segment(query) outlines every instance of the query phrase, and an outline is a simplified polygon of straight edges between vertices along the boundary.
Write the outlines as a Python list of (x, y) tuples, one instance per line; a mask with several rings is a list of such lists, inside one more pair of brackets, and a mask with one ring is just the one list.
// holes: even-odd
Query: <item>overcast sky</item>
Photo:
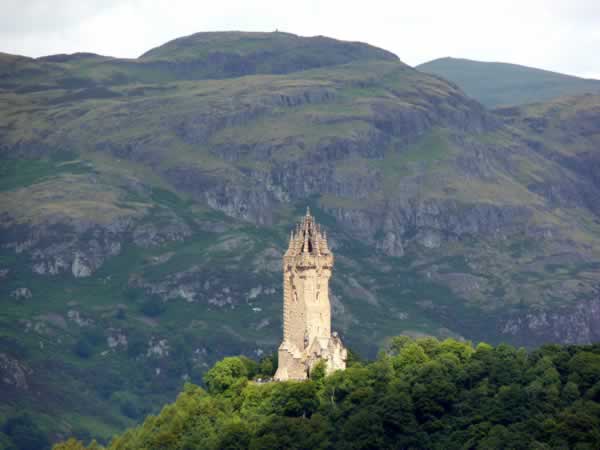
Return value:
[(202, 31), (238, 30), (251, 31), (286, 31), (306, 36), (325, 35), (340, 39), (367, 42), (394, 52), (406, 63), (414, 65), (444, 56), (460, 57), (479, 60), (517, 63), (587, 77), (600, 78), (600, 0), (392, 0), (388, 1), (316, 0), (92, 0), (0, 0), (0, 51), (30, 56), (86, 51), (121, 57), (136, 57), (149, 49), (174, 38)]

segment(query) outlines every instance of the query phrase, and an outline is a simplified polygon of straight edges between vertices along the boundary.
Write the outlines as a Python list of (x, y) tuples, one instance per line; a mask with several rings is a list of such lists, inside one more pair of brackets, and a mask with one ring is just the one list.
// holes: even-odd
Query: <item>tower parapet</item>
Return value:
[(275, 379), (280, 380), (297, 379), (306, 379), (316, 363), (322, 360), (326, 363), (326, 372), (330, 373), (336, 370), (345, 369), (347, 353), (337, 333), (331, 333), (331, 307), (329, 297), (329, 284), (334, 262), (334, 257), (328, 246), (326, 237), (307, 208), (307, 213), (291, 234), (288, 248), (283, 257), (284, 295), (283, 330), (283, 341), (278, 350), (279, 361)]

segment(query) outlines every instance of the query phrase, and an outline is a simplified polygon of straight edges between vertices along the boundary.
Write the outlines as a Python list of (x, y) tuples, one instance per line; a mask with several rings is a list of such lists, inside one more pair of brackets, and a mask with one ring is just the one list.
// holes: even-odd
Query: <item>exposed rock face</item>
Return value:
[(17, 300), (26, 300), (32, 298), (32, 294), (29, 288), (23, 287), (15, 289), (11, 294), (11, 297), (15, 298)]
[(55, 276), (66, 272), (77, 278), (89, 277), (110, 258), (120, 254), (124, 242), (132, 240), (137, 245), (144, 248), (155, 247), (170, 242), (183, 241), (191, 235), (190, 227), (180, 218), (172, 214), (159, 217), (159, 223), (136, 224), (134, 219), (119, 219), (107, 224), (94, 223), (89, 221), (56, 217), (53, 222), (30, 225), (11, 224), (4, 227), (0, 240), (0, 245), (5, 248), (12, 249), (18, 254), (29, 254), (31, 259), (31, 269), (34, 274)]
[(11, 388), (15, 388), (19, 390), (28, 390), (29, 386), (27, 381), (27, 377), (32, 374), (32, 370), (17, 360), (4, 353), (0, 353), (0, 383), (4, 384)]
[(146, 356), (149, 357), (161, 358), (168, 357), (170, 348), (167, 339), (162, 339), (154, 338), (149, 341)]
[(508, 319), (500, 324), (502, 333), (507, 336), (516, 337), (520, 341), (528, 342), (530, 345), (550, 342), (574, 344), (588, 344), (600, 341), (600, 298), (592, 300), (580, 301), (571, 306), (548, 311), (531, 312)]
[[(526, 222), (533, 212), (522, 207), (506, 205), (476, 204), (463, 204), (450, 200), (429, 200), (418, 202), (387, 203), (384, 208), (358, 210), (336, 208), (331, 210), (338, 220), (360, 235), (375, 240), (376, 246), (390, 256), (402, 256), (406, 242), (410, 239), (417, 242), (424, 247), (432, 249), (441, 247), (445, 241), (451, 241), (467, 236), (506, 236), (526, 229)], [(377, 239), (376, 235), (379, 230), (383, 230), (383, 236)]]
[(82, 317), (82, 316), (80, 312), (76, 310), (69, 310), (67, 313), (67, 317), (81, 327), (85, 327), (93, 324), (93, 320), (86, 318)]
[(121, 330), (115, 329), (108, 329), (107, 344), (109, 348), (115, 350), (120, 347), (127, 348), (128, 342), (127, 337)]
[(132, 236), (135, 244), (144, 248), (157, 247), (168, 242), (180, 242), (191, 236), (191, 231), (188, 225), (175, 215), (170, 213), (160, 215), (157, 219), (155, 223), (144, 223), (136, 226), (133, 230)]
[(41, 224), (33, 226), (21, 225), (15, 225), (4, 229), (2, 247), (14, 249), (15, 253), (28, 253), (31, 257), (31, 268), (34, 273), (41, 275), (58, 275), (64, 273), (70, 273), (75, 277), (89, 277), (106, 259), (119, 254), (121, 250), (121, 242), (130, 225), (127, 221), (118, 221), (107, 226), (101, 226), (81, 221), (68, 224)]
[(177, 188), (192, 195), (198, 200), (205, 202), (212, 208), (221, 211), (229, 216), (234, 217), (264, 225), (272, 224), (273, 219), (273, 209), (277, 202), (275, 195), (267, 190), (256, 180), (250, 180), (250, 186), (245, 186), (232, 183), (225, 177), (206, 172), (198, 169), (186, 167), (181, 167), (166, 171), (165, 176)]
[(75, 252), (75, 256), (71, 266), (71, 270), (74, 277), (79, 278), (87, 277), (91, 275), (93, 269), (92, 268), (90, 262), (86, 260), (86, 259), (81, 252)]
[(142, 289), (149, 294), (158, 296), (164, 301), (182, 299), (188, 302), (201, 302), (218, 307), (236, 307), (240, 302), (241, 298), (235, 294), (243, 291), (243, 287), (232, 278), (216, 271), (210, 271), (203, 267), (194, 266), (187, 270), (169, 275), (165, 280), (151, 281), (135, 277), (130, 280), (129, 286)]

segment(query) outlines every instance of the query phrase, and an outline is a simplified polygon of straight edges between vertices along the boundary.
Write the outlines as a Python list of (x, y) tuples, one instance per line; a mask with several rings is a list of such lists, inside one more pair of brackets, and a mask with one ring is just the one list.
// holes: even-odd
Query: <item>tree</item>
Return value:
[(325, 378), (326, 372), (326, 365), (325, 361), (321, 360), (320, 360), (313, 366), (311, 371), (310, 372), (310, 379), (316, 382), (320, 382), (321, 381)]
[(309, 449), (320, 450), (331, 448), (329, 437), (331, 431), (326, 419), (318, 414), (314, 414), (310, 419), (300, 417), (296, 418), (274, 416), (268, 419), (260, 428), (252, 439), (249, 448), (252, 450), (261, 450), (265, 449), (274, 450), (304, 450)]
[(263, 357), (259, 362), (257, 372), (257, 376), (264, 378), (269, 378), (273, 377), (277, 368), (277, 354), (276, 352), (268, 356)]
[(322, 394), (324, 397), (324, 402), (333, 406), (337, 406), (353, 391), (361, 387), (369, 387), (372, 383), (369, 369), (362, 367), (349, 368), (344, 371), (337, 371), (325, 378), (323, 385)]
[(52, 450), (86, 450), (86, 448), (82, 442), (73, 438), (69, 438), (67, 441), (57, 444), (53, 446)]
[(467, 361), (471, 358), (474, 353), (474, 350), (470, 342), (460, 342), (453, 339), (445, 339), (439, 346), (439, 353), (449, 353), (454, 355), (463, 363)]
[(407, 345), (414, 342), (412, 338), (404, 335), (399, 335), (401, 336), (396, 336), (391, 338), (387, 346), (387, 351), (390, 355), (394, 356), (399, 354), (402, 349)]
[(413, 443), (413, 436), (418, 432), (418, 426), (415, 415), (414, 406), (411, 396), (402, 388), (395, 385), (390, 387), (380, 402), (382, 423), (385, 436), (389, 441), (394, 442), (400, 447), (409, 447)]
[(403, 370), (406, 368), (416, 367), (421, 364), (422, 364), (430, 359), (421, 346), (414, 342), (406, 345), (399, 351), (398, 355), (391, 359), (395, 370)]
[(531, 437), (524, 433), (519, 432), (515, 432), (501, 425), (496, 425), (491, 428), (486, 436), (481, 440), (477, 446), (477, 450), (529, 450), (532, 448)]
[(561, 398), (563, 405), (569, 405), (581, 397), (580, 396), (579, 387), (573, 382), (570, 381), (565, 384), (562, 391)]
[(340, 447), (348, 450), (377, 449), (382, 448), (384, 443), (384, 431), (381, 416), (374, 410), (370, 408), (364, 408), (349, 417), (343, 425), (340, 434)]
[(412, 396), (415, 401), (416, 411), (420, 421), (425, 421), (441, 416), (444, 412), (457, 399), (457, 388), (449, 377), (448, 377), (443, 365), (437, 361), (429, 361), (419, 368), (417, 377), (418, 381), (413, 387)]
[(319, 405), (317, 394), (316, 384), (312, 381), (305, 381), (303, 382), (287, 382), (278, 384), (274, 390), (270, 399), (272, 403), (274, 412), (282, 416), (289, 417), (310, 417), (317, 409)]
[(600, 355), (589, 352), (583, 351), (574, 355), (568, 364), (571, 374), (570, 379), (576, 383), (585, 391), (596, 383), (600, 381)]
[(227, 357), (215, 364), (206, 374), (204, 380), (210, 393), (222, 393), (232, 386), (233, 386), (235, 382), (241, 379), (248, 379), (248, 364), (240, 357)]
[[(342, 448), (346, 449), (397, 448), (421, 448), (518, 449), (547, 450), (553, 448), (600, 449), (600, 382), (597, 368), (600, 346), (549, 346), (529, 354), (524, 350), (502, 345), (495, 347), (480, 343), (474, 351), (469, 343), (447, 340), (423, 339), (413, 340), (403, 337), (391, 341), (389, 352), (381, 352), (376, 361), (362, 363), (327, 376), (319, 365), (313, 368), (310, 380), (299, 382), (254, 383), (247, 380), (261, 371), (261, 365), (244, 357), (226, 358), (214, 365), (205, 376), (209, 392), (187, 383), (175, 403), (164, 408), (157, 417), (148, 417), (142, 426), (127, 431), (111, 443), (109, 450), (136, 450), (142, 448), (167, 450), (201, 448), (301, 449)], [(138, 399), (110, 383), (113, 394), (112, 401), (137, 405)], [(19, 427), (17, 422), (5, 430), (8, 443)], [(74, 450), (82, 450), (77, 441), (67, 441)], [(32, 426), (26, 422), (22, 429)]]
[(600, 448), (600, 405), (594, 402), (578, 402), (576, 407), (569, 408), (559, 415), (558, 434), (560, 437), (567, 440), (571, 448)]
[(219, 449), (224, 450), (244, 450), (248, 448), (250, 441), (252, 435), (247, 425), (239, 420), (237, 420), (225, 424), (221, 431), (221, 434), (219, 442)]

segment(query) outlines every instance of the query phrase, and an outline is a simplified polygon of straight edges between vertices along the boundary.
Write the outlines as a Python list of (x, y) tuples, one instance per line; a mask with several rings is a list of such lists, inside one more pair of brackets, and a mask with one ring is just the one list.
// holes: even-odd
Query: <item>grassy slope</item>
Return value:
[[(168, 42), (143, 54), (140, 60), (196, 61), (206, 59), (213, 55), (234, 55), (241, 58), (253, 56), (259, 58), (254, 69), (259, 73), (277, 73), (286, 68), (295, 71), (324, 66), (332, 66), (356, 60), (378, 59), (382, 60), (397, 61), (397, 57), (390, 52), (362, 43), (340, 41), (322, 36), (303, 37), (283, 32), (268, 33), (252, 32), (218, 32), (214, 33), (198, 33)], [(297, 67), (290, 66), (290, 62), (298, 63)]]
[(560, 96), (581, 94), (600, 91), (600, 80), (591, 80), (514, 64), (482, 62), (463, 59), (447, 58), (441, 58), (417, 66), (418, 70), (440, 76), (455, 83), (469, 95), (489, 107), (493, 107), (522, 104), (545, 101)]
[(146, 53), (137, 59), (119, 59), (90, 54), (56, 55), (35, 59), (0, 53), (0, 73), (3, 77), (0, 87), (18, 88), (22, 92), (38, 92), (50, 89), (75, 89), (80, 97), (88, 95), (109, 97), (117, 95), (110, 87), (127, 85), (131, 88), (125, 93), (136, 92), (139, 88), (138, 84), (165, 83), (182, 80), (219, 79), (258, 74), (286, 74), (314, 68), (334, 66), (359, 61), (387, 61), (402, 65), (395, 54), (363, 43), (340, 41), (320, 36), (306, 38), (287, 33), (246, 33), (224, 32), (220, 33), (199, 33), (171, 41)]
[[(586, 283), (597, 277), (597, 266), (530, 268), (538, 256), (560, 250), (546, 241), (536, 248), (526, 236), (505, 241), (467, 239), (447, 245), (441, 252), (411, 245), (402, 258), (385, 257), (341, 227), (328, 211), (339, 206), (358, 209), (392, 198), (416, 185), (422, 198), (454, 199), (464, 203), (482, 201), (497, 205), (518, 204), (534, 209), (540, 222), (554, 222), (581, 235), (569, 245), (597, 244), (597, 231), (587, 211), (571, 214), (543, 209), (543, 200), (526, 188), (541, 173), (559, 177), (551, 162), (509, 151), (512, 137), (507, 129), (468, 137), (476, 145), (487, 145), (522, 164), (509, 176), (496, 166), (487, 180), (463, 176), (456, 163), (462, 152), (455, 140), (456, 130), (438, 125), (409, 145), (393, 140), (382, 159), (348, 158), (335, 166), (336, 177), (356, 177), (367, 168), (381, 172), (383, 187), (363, 202), (331, 193), (280, 207), (274, 226), (259, 228), (223, 216), (183, 192), (177, 192), (161, 175), (167, 167), (189, 166), (221, 171), (222, 176), (243, 183), (246, 168), (267, 171), (274, 162), (254, 159), (223, 160), (210, 151), (216, 146), (256, 145), (284, 142), (292, 136), (304, 145), (286, 146), (274, 158), (288, 163), (310, 155), (323, 138), (353, 139), (374, 129), (375, 105), (390, 104), (412, 111), (431, 108), (434, 103), (449, 111), (467, 107), (455, 100), (461, 92), (434, 77), (427, 77), (394, 61), (361, 62), (282, 75), (261, 74), (224, 80), (178, 81), (174, 73), (125, 69), (131, 82), (110, 84), (111, 97), (83, 88), (64, 89), (73, 69), (81, 80), (115, 80), (111, 62), (93, 59), (51, 63), (56, 75), (52, 88), (25, 94), (1, 93), (6, 106), (0, 113), (0, 125), (7, 129), (3, 143), (15, 149), (19, 142), (40, 139), (56, 148), (67, 142), (77, 153), (45, 159), (2, 161), (2, 204), (13, 216), (31, 221), (56, 211), (74, 218), (90, 212), (77, 198), (81, 194), (94, 203), (101, 200), (107, 204), (98, 220), (123, 213), (148, 222), (161, 223), (164, 211), (171, 211), (193, 229), (191, 238), (149, 249), (126, 245), (120, 255), (109, 260), (89, 279), (33, 277), (25, 254), (1, 253), (1, 267), (11, 267), (10, 279), (0, 287), (3, 305), (0, 326), (4, 352), (20, 342), (15, 353), (38, 372), (50, 375), (36, 382), (36, 391), (43, 393), (43, 402), (31, 395), (15, 395), (1, 414), (9, 414), (20, 408), (35, 411), (49, 430), (68, 433), (70, 427), (104, 437), (132, 422), (124, 413), (130, 401), (141, 408), (133, 417), (141, 417), (172, 396), (188, 373), (196, 383), (207, 366), (224, 354), (274, 350), (280, 335), (281, 292), (245, 301), (250, 288), (280, 285), (280, 273), (263, 270), (259, 256), (270, 247), (282, 252), (288, 231), (307, 203), (335, 237), (337, 262), (332, 289), (341, 302), (334, 314), (334, 325), (353, 348), (370, 355), (386, 337), (402, 332), (443, 336), (464, 333), (494, 341), (494, 309), (513, 304), (544, 304), (548, 279), (562, 281), (584, 273)], [(157, 299), (130, 286), (131, 276), (158, 283), (194, 266), (200, 267), (200, 277), (210, 278), (212, 266), (222, 270), (222, 279), (211, 295), (228, 286), (234, 286), (235, 306), (217, 307), (204, 301), (189, 304), (182, 298), (171, 299), (156, 318), (143, 313), (144, 304)], [(291, 106), (269, 104), (268, 113), (218, 129), (208, 140), (192, 143), (174, 131), (173, 123), (183, 123), (191, 117), (225, 117), (239, 108), (315, 89), (327, 89), (335, 94), (329, 101)], [(480, 277), (490, 285), (485, 296), (468, 295), (450, 287), (442, 276), (459, 273)], [(152, 339), (169, 338), (173, 356), (163, 360), (146, 357), (147, 342)], [(129, 349), (107, 350), (106, 334), (109, 329), (121, 330), (130, 340)], [(98, 146), (107, 141), (116, 147), (138, 142), (136, 158), (123, 159)], [(94, 320), (92, 328), (80, 328), (67, 318), (71, 308)], [(33, 299), (15, 303), (9, 293), (22, 286), (31, 288)], [(80, 358), (72, 349), (83, 337), (91, 344), (90, 358)], [(201, 224), (215, 221), (226, 225), (223, 233), (206, 232)], [(50, 212), (42, 195), (44, 189), (56, 193)], [(34, 219), (18, 209), (24, 198), (30, 211), (41, 211)], [(153, 264), (154, 259), (171, 252), (175, 255), (165, 263)], [(149, 189), (139, 192), (131, 189), (132, 178)], [(23, 84), (40, 82), (40, 77), (34, 74)], [(227, 251), (227, 240), (242, 242)], [(435, 266), (440, 278), (430, 277), (430, 268)], [(159, 52), (141, 59), (164, 57)]]

